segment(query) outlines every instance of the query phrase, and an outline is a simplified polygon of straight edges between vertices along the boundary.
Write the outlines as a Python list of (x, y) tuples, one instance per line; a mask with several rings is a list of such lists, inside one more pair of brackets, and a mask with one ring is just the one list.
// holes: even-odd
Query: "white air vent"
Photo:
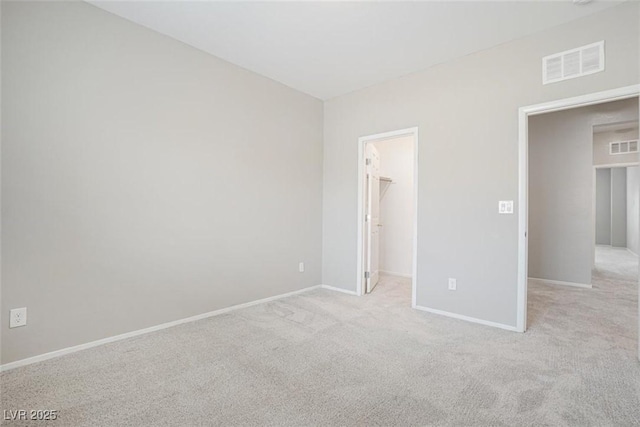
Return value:
[(634, 153), (638, 153), (638, 140), (629, 140), (631, 141), (626, 141), (612, 142), (609, 144), (610, 148), (610, 154), (612, 155)]
[(543, 84), (548, 84), (599, 72), (605, 70), (605, 61), (604, 40), (596, 43), (544, 57), (542, 62), (543, 68)]

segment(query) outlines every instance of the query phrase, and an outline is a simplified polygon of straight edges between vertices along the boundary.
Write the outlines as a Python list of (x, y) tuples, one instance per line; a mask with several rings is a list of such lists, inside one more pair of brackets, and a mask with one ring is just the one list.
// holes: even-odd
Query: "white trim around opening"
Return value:
[(528, 117), (534, 115), (604, 103), (614, 101), (636, 97), (640, 95), (640, 85), (633, 85), (610, 90), (528, 106), (519, 108), (519, 182), (518, 243), (518, 266), (517, 301), (517, 322), (516, 329), (520, 332), (525, 332), (527, 324), (527, 271), (528, 255), (527, 251), (528, 229)]
[(357, 269), (356, 294), (360, 296), (364, 295), (364, 288), (363, 284), (364, 274), (364, 253), (363, 249), (364, 229), (365, 224), (364, 219), (364, 182), (363, 178), (365, 169), (365, 144), (372, 142), (376, 142), (406, 136), (413, 136), (414, 171), (413, 184), (413, 201), (414, 205), (413, 226), (413, 249), (412, 272), (412, 308), (416, 308), (417, 265), (417, 247), (418, 239), (417, 232), (418, 210), (418, 166), (419, 150), (418, 127), (403, 129), (361, 137), (358, 140), (358, 182), (357, 237)]

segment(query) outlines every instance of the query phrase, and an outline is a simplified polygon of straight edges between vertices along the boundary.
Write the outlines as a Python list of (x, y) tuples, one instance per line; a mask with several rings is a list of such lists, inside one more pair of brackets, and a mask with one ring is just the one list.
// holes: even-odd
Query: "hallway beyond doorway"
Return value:
[(638, 257), (625, 248), (619, 248), (604, 246), (596, 246), (595, 253), (595, 266), (593, 272), (593, 278), (599, 281), (611, 280), (630, 281), (637, 285), (639, 268)]

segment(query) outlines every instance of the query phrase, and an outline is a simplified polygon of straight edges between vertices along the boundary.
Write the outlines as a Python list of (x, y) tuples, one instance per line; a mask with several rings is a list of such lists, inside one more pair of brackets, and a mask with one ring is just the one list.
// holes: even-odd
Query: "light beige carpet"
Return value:
[(386, 277), (370, 296), (355, 297), (324, 289), (99, 347), (1, 374), (2, 409), (57, 409), (61, 417), (50, 426), (94, 426), (291, 425), (347, 425), (528, 426), (554, 425), (593, 426), (640, 426), (640, 364), (637, 359), (637, 285), (632, 276), (638, 270), (635, 257), (600, 252), (593, 290), (531, 283), (529, 298), (529, 332), (521, 334), (455, 320), (410, 309), (410, 281)]

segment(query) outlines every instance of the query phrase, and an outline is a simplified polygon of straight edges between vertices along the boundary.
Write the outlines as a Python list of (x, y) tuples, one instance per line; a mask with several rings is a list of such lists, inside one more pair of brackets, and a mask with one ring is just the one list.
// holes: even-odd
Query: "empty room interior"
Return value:
[(638, 301), (640, 238), (640, 2), (631, 0), (357, 2), (131, 1), (0, 1), (1, 272), (0, 277), (0, 404), (2, 425), (102, 426), (149, 425), (291, 426), (412, 425), (439, 426), (640, 426), (640, 317)]

